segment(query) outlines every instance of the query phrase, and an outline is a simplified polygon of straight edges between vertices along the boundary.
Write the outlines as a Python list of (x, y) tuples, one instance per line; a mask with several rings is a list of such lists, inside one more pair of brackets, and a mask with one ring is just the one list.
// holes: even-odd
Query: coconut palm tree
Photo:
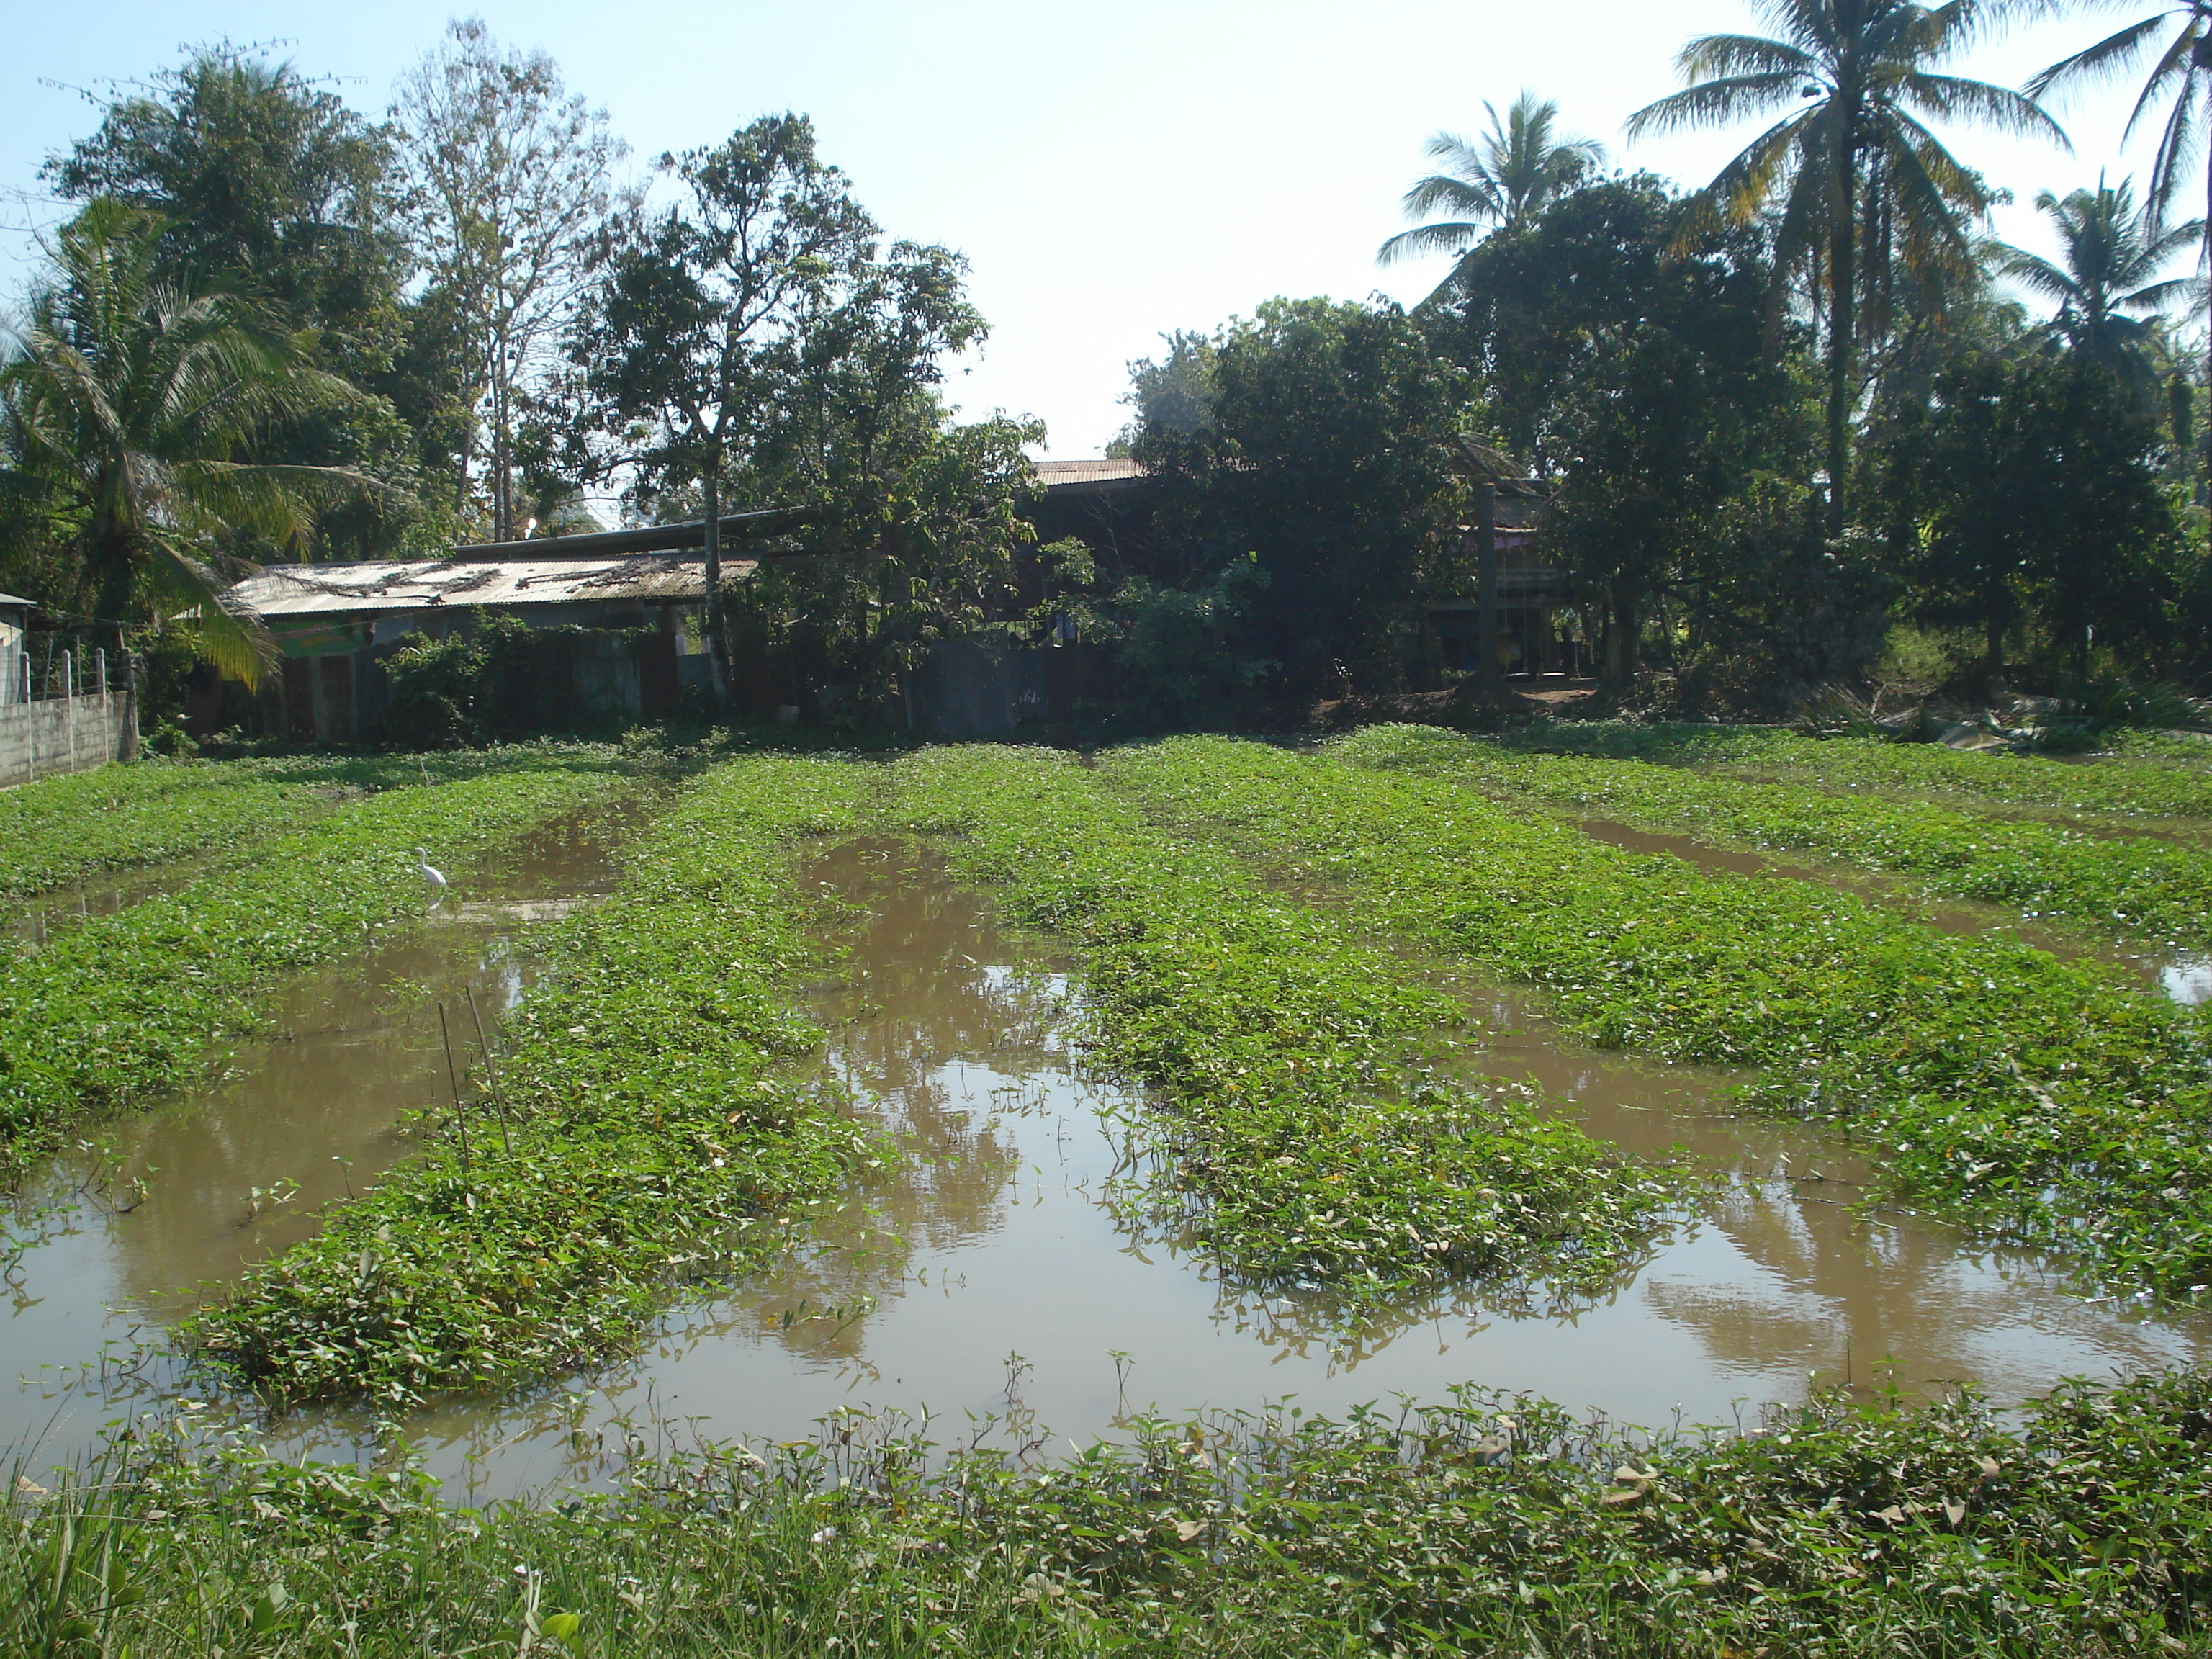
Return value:
[(2096, 190), (2077, 189), (2061, 199), (2047, 189), (2037, 197), (2035, 207), (2053, 222), (2062, 249), (2058, 263), (2009, 245), (1996, 244), (1992, 250), (1995, 270), (2057, 307), (2051, 330), (2084, 357), (2106, 365), (2146, 399), (2155, 391), (2155, 368), (2144, 349), (2155, 329), (2154, 316), (2194, 286), (2189, 279), (2159, 277), (2177, 255), (2202, 240), (2204, 227), (2199, 220), (2161, 229), (2154, 205), (2136, 208), (2130, 179), (2109, 187), (2100, 179)]
[[(2212, 0), (2178, 0), (2042, 71), (2027, 83), (2032, 96), (2124, 74), (2150, 54), (2153, 59), (2124, 133), (2124, 140), (2166, 106), (2145, 202), (2153, 223), (2163, 226), (2179, 197), (2208, 122), (2212, 122)], [(2208, 219), (2196, 222), (2209, 258), (2212, 253), (2212, 158), (2209, 158), (2205, 184)]]
[[(1556, 134), (1559, 105), (1523, 88), (1502, 121), (1493, 105), (1485, 102), (1491, 129), (1476, 142), (1446, 131), (1430, 137), (1423, 150), (1441, 168), (1416, 182), (1401, 200), (1405, 216), (1418, 227), (1388, 239), (1378, 251), (1378, 262), (1387, 264), (1432, 253), (1462, 253), (1492, 229), (1514, 228), (1569, 189), (1606, 159), (1603, 146), (1594, 141)], [(1438, 212), (1456, 216), (1441, 222), (1420, 223)]]
[(12, 470), (38, 492), (56, 538), (71, 544), (103, 623), (163, 623), (184, 628), (208, 662), (253, 684), (276, 654), (264, 630), (227, 601), (224, 571), (241, 568), (238, 547), (254, 541), (296, 556), (311, 540), (314, 506), (361, 493), (399, 494), (350, 469), (260, 464), (251, 458), (255, 440), (272, 425), (315, 409), (359, 400), (362, 393), (308, 362), (313, 335), (288, 331), (249, 299), (220, 288), (187, 293), (156, 276), (162, 220), (105, 198), (90, 204), (60, 232), (51, 251), (53, 268), (0, 344), (0, 441)]
[(1899, 0), (1759, 0), (1758, 9), (1779, 38), (1723, 33), (1693, 39), (1676, 59), (1687, 88), (1638, 111), (1626, 125), (1632, 137), (1786, 112), (1723, 168), (1698, 197), (1690, 225), (1747, 224), (1771, 215), (1777, 281), (1802, 280), (1826, 312), (1830, 532), (1843, 531), (1861, 297), (1887, 291), (1899, 267), (1926, 285), (1972, 269), (1972, 229), (1993, 204), (1991, 191), (1929, 130), (1929, 120), (1972, 120), (2009, 132), (2041, 134), (2065, 144), (2064, 134), (2029, 95), (1937, 70), (2006, 8), (2002, 0), (1957, 0), (1931, 7)]

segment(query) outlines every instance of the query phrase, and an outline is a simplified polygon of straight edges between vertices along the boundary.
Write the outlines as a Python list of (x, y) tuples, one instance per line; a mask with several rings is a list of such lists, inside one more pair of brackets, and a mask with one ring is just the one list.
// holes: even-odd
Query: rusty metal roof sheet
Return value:
[(1091, 459), (1034, 463), (1037, 483), (1048, 489), (1059, 486), (1107, 483), (1140, 479), (1146, 476), (1145, 469), (1134, 460), (1124, 459)]
[[(440, 606), (505, 607), (629, 600), (657, 603), (686, 603), (703, 600), (705, 591), (703, 556), (646, 555), (593, 560), (566, 559), (543, 562), (428, 560), (272, 566), (234, 585), (230, 594), (260, 617), (403, 611)], [(740, 580), (757, 568), (754, 561), (724, 561), (725, 580)]]

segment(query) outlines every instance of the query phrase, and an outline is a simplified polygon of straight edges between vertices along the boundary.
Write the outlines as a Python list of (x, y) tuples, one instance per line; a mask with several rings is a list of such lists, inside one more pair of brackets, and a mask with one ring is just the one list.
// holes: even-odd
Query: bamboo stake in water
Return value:
[(456, 1115), (456, 1125), (465, 1174), (471, 1172), (471, 1157), (466, 1129), (465, 1111), (462, 1104), (445, 1005), (441, 1002), (438, 1005), (441, 1031)]
[(508, 1156), (512, 1158), (512, 1146), (508, 1128), (509, 1112), (505, 1102), (483, 1021), (473, 995), (473, 986), (466, 986), (465, 990), (483, 1056), (489, 1087), (498, 1114), (503, 1146)]

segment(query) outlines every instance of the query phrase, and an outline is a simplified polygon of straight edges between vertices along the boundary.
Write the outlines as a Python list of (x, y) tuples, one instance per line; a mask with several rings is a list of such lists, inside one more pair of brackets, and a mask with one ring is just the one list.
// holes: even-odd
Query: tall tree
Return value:
[[(2212, 112), (2212, 0), (2179, 0), (2041, 71), (2027, 83), (2033, 96), (2126, 74), (2148, 56), (2152, 62), (2124, 132), (2124, 141), (2166, 106), (2145, 203), (2154, 227), (2166, 223), (2182, 191)], [(2204, 184), (2207, 218), (2196, 222), (2208, 258), (2212, 258), (2212, 151), (2208, 151)], [(2212, 366), (2212, 334), (2207, 334), (2208, 366)], [(2212, 422), (2207, 422), (2206, 440), (2212, 443)]]
[(2052, 223), (2062, 250), (2057, 264), (2021, 248), (1999, 244), (1994, 251), (1996, 270), (2057, 308), (2051, 327), (2070, 348), (2108, 369), (2147, 401), (2156, 390), (2156, 369), (2146, 349), (2155, 327), (2154, 318), (2192, 286), (2187, 278), (2160, 278), (2175, 257), (2203, 238), (2203, 223), (2197, 220), (2161, 230), (2152, 205), (2137, 210), (2130, 180), (2109, 187), (2100, 180), (2096, 190), (2077, 189), (2062, 199), (2046, 189), (2034, 204)]
[(1720, 231), (1682, 252), (1682, 221), (1694, 210), (1648, 174), (1588, 185), (1562, 198), (1517, 231), (1493, 235), (1466, 258), (1455, 327), (1437, 326), (1438, 344), (1457, 349), (1486, 391), (1492, 423), (1553, 484), (1560, 509), (1553, 535), (1597, 620), (1603, 616), (1607, 679), (1624, 685), (1638, 673), (1639, 639), (1653, 604), (1672, 593), (1694, 605), (1709, 581), (1687, 568), (1724, 506), (1759, 473), (1798, 474), (1808, 456), (1800, 353), (1765, 349), (1761, 325), (1768, 283), (1759, 239), (1750, 230)]
[[(1401, 624), (1408, 600), (1457, 571), (1461, 539), (1450, 528), (1466, 508), (1449, 447), (1467, 414), (1466, 376), (1433, 353), (1420, 325), (1395, 306), (1275, 299), (1219, 331), (1212, 342), (1211, 421), (1188, 432), (1146, 423), (1135, 447), (1158, 481), (1158, 538), (1170, 551), (1158, 572), (1184, 592), (1238, 595), (1232, 646), (1255, 671), (1262, 664), (1281, 694), (1311, 696), (1346, 672), (1368, 688), (1393, 684), (1406, 667)], [(1227, 580), (1248, 560), (1256, 567), (1250, 582)]]
[(811, 123), (787, 113), (758, 119), (719, 146), (662, 160), (685, 198), (659, 213), (632, 212), (611, 232), (601, 277), (582, 309), (569, 346), (593, 408), (602, 462), (633, 467), (640, 498), (694, 487), (708, 525), (708, 631), (718, 660), (726, 662), (717, 526), (731, 496), (755, 506), (814, 504), (831, 510), (844, 552), (819, 574), (773, 577), (781, 607), (867, 643), (877, 659), (975, 617), (994, 562), (1002, 573), (1011, 558), (1013, 495), (1033, 430), (1004, 420), (948, 432), (935, 391), (945, 357), (982, 337), (983, 321), (963, 294), (963, 262), (945, 249), (902, 242), (880, 253), (878, 226), (853, 196), (845, 173), (819, 159)]
[(1984, 679), (1993, 683), (2002, 674), (2006, 636), (2026, 622), (2041, 622), (2055, 639), (2081, 644), (2086, 625), (2132, 625), (2153, 581), (2153, 556), (2171, 527), (2171, 512), (2158, 472), (2159, 434), (2154, 416), (2104, 367), (2079, 356), (2050, 356), (1966, 357), (1937, 375), (1931, 402), (1905, 412), (1888, 434), (1883, 476), (1893, 543), (1906, 550), (1907, 578), (1919, 613), (1931, 622), (1979, 627), (1984, 637)]
[(181, 66), (106, 104), (98, 131), (46, 162), (41, 173), (66, 200), (114, 199), (157, 216), (169, 229), (155, 252), (157, 278), (172, 285), (202, 286), (217, 278), (244, 283), (283, 309), (297, 326), (315, 329), (318, 360), (358, 382), (383, 364), (397, 344), (398, 295), (408, 258), (404, 240), (386, 210), (389, 139), (329, 90), (315, 87), (289, 64), (272, 64), (240, 49), (222, 46), (197, 50)]
[(1693, 39), (1676, 59), (1687, 88), (1636, 112), (1626, 125), (1631, 137), (1725, 124), (1789, 111), (1728, 164), (1699, 196), (1706, 216), (1740, 225), (1772, 216), (1776, 282), (1801, 281), (1826, 315), (1829, 531), (1839, 536), (1846, 523), (1861, 301), (1883, 295), (1899, 272), (1924, 283), (1940, 283), (1945, 269), (1971, 264), (1971, 232), (1995, 200), (1986, 183), (1951, 154), (1926, 121), (1968, 119), (2002, 131), (2066, 139), (2033, 99), (2008, 88), (1938, 71), (2006, 8), (2002, 0), (1954, 0), (1932, 8), (1901, 0), (1759, 0), (1757, 8), (1778, 36), (1714, 34)]
[(97, 619), (122, 630), (127, 623), (181, 624), (207, 661), (252, 684), (273, 653), (258, 623), (227, 607), (222, 571), (244, 544), (297, 552), (314, 536), (316, 504), (385, 487), (346, 469), (264, 463), (252, 452), (268, 422), (361, 397), (349, 385), (311, 363), (312, 334), (290, 331), (264, 307), (219, 289), (183, 289), (161, 279), (162, 222), (116, 202), (96, 200), (59, 233), (50, 279), (34, 290), (0, 368), (0, 413), (11, 476), (35, 491), (49, 540), (74, 550)]
[[(1558, 134), (1559, 105), (1523, 88), (1502, 121), (1494, 106), (1486, 102), (1491, 129), (1475, 142), (1450, 132), (1439, 132), (1426, 141), (1425, 154), (1441, 167), (1412, 185), (1401, 204), (1406, 217), (1418, 227), (1386, 240), (1378, 251), (1378, 261), (1386, 264), (1437, 252), (1461, 254), (1492, 229), (1514, 228), (1576, 185), (1604, 161), (1605, 149), (1595, 141)], [(1455, 216), (1423, 224), (1439, 213)]]
[(390, 210), (390, 136), (287, 64), (270, 63), (251, 49), (222, 45), (193, 50), (184, 63), (106, 102), (98, 131), (48, 161), (44, 173), (59, 195), (78, 202), (104, 196), (158, 216), (167, 228), (154, 252), (155, 281), (194, 292), (214, 283), (251, 296), (303, 337), (311, 362), (375, 395), (295, 411), (259, 434), (256, 447), (264, 461), (357, 468), (398, 487), (321, 511), (321, 544), (348, 545), (363, 556), (387, 550), (424, 527), (407, 494), (422, 458), (418, 435), (389, 398), (404, 394), (417, 307), (401, 293), (410, 258), (405, 236)]
[[(451, 22), (447, 42), (401, 79), (394, 113), (404, 183), (402, 204), (431, 283), (453, 314), (460, 343), (456, 402), (478, 410), (487, 443), (489, 531), (494, 540), (511, 539), (517, 530), (514, 439), (538, 370), (546, 365), (557, 333), (586, 280), (587, 252), (612, 201), (611, 170), (627, 149), (611, 133), (606, 115), (566, 94), (557, 67), (547, 54), (501, 47), (478, 18)], [(456, 511), (467, 513), (473, 445), (465, 432), (456, 462)]]

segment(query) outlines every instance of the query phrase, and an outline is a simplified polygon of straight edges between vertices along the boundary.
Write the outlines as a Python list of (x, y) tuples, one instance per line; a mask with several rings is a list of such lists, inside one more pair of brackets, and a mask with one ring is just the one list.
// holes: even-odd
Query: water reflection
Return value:
[[(824, 1061), (901, 1147), (901, 1164), (823, 1208), (805, 1248), (731, 1295), (678, 1313), (636, 1359), (505, 1401), (448, 1401), (396, 1426), (454, 1494), (477, 1500), (557, 1480), (591, 1481), (633, 1437), (805, 1438), (825, 1413), (866, 1407), (934, 1419), (946, 1438), (1007, 1411), (1010, 1354), (1024, 1410), (1075, 1442), (1115, 1434), (1133, 1410), (1250, 1407), (1288, 1395), (1323, 1412), (1400, 1395), (1437, 1399), (1458, 1382), (1530, 1391), (1637, 1422), (1730, 1420), (1741, 1401), (1802, 1399), (1814, 1375), (1868, 1389), (1889, 1376), (1911, 1392), (1972, 1378), (2002, 1401), (2045, 1389), (2061, 1376), (2169, 1366), (2208, 1352), (2205, 1321), (2133, 1315), (2073, 1297), (2040, 1261), (1966, 1249), (1954, 1235), (1910, 1214), (1861, 1212), (1866, 1169), (1823, 1135), (1730, 1115), (1734, 1075), (1643, 1066), (1575, 1046), (1516, 996), (1462, 984), (1476, 1033), (1466, 1065), (1533, 1085), (1600, 1134), (1639, 1153), (1680, 1148), (1717, 1178), (1714, 1201), (1606, 1294), (1554, 1312), (1543, 1285), (1437, 1291), (1353, 1323), (1323, 1295), (1265, 1294), (1224, 1281), (1179, 1238), (1133, 1230), (1112, 1200), (1143, 1099), (1086, 1072), (1066, 1042), (1064, 966), (1044, 944), (1010, 936), (928, 850), (863, 842), (826, 851), (810, 872), (843, 920), (831, 930), (845, 952), (814, 996), (830, 1038)], [(119, 1328), (96, 1311), (106, 1300), (136, 1321), (184, 1263), (231, 1272), (205, 1240), (126, 1246), (136, 1216), (86, 1218), (81, 1232), (113, 1271), (45, 1304), (68, 1307), (10, 1350), (76, 1364)], [(208, 1169), (202, 1222), (264, 1249), (295, 1214), (239, 1223), (238, 1194), (264, 1165), (222, 1162), (255, 1114), (200, 1115)], [(343, 1410), (280, 1425), (279, 1445), (296, 1455), (390, 1455), (376, 1423)], [(343, 1132), (335, 1103), (306, 1101), (267, 1095), (262, 1115), (295, 1115), (289, 1157)], [(396, 1024), (374, 1035), (378, 1053), (423, 1054)]]

